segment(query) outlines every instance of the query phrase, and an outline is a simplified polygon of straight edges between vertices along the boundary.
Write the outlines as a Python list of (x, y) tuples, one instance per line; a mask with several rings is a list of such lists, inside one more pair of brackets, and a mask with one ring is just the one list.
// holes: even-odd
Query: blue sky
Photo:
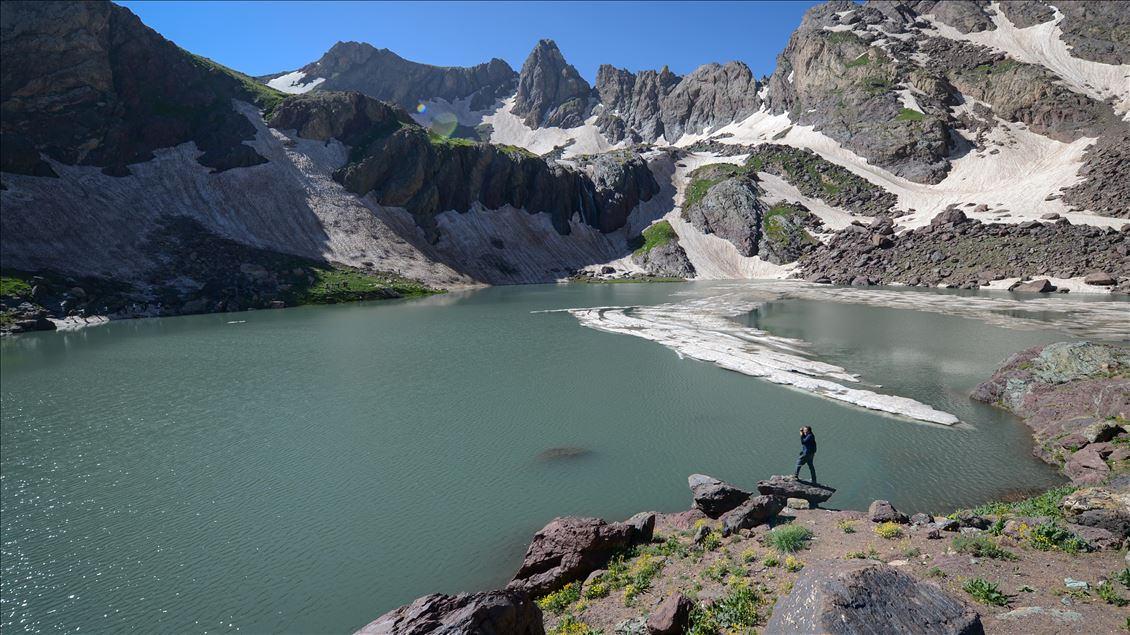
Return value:
[(555, 39), (566, 58), (591, 83), (601, 62), (636, 71), (668, 65), (674, 73), (685, 74), (703, 63), (742, 60), (759, 76), (772, 72), (778, 54), (812, 2), (434, 2), (224, 2), (118, 1), (139, 16), (145, 23), (184, 48), (251, 75), (292, 70), (315, 60), (338, 40), (357, 40), (392, 50), (407, 59), (438, 65), (471, 65), (500, 56), (517, 70), (539, 38)]

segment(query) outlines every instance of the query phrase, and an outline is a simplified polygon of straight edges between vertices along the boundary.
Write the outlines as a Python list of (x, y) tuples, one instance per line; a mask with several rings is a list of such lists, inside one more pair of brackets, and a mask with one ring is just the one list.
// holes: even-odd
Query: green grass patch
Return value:
[(527, 149), (518, 146), (506, 144), (500, 144), (495, 146), (507, 154), (518, 156), (525, 158), (538, 158), (538, 155)]
[(893, 85), (888, 77), (871, 75), (862, 79), (861, 82), (863, 88), (868, 94), (873, 95), (881, 94), (890, 91), (893, 87)]
[(372, 274), (357, 269), (324, 267), (319, 267), (306, 270), (315, 279), (294, 285), (283, 297), (287, 305), (320, 304), (332, 304), (344, 302), (405, 297), (418, 297), (437, 293), (437, 291), (418, 282), (388, 274)]
[(849, 30), (843, 31), (832, 31), (826, 32), (826, 37), (829, 42), (839, 44), (847, 43), (851, 42), (860, 44), (864, 44), (862, 39), (855, 33)]
[(28, 280), (5, 272), (0, 278), (0, 296), (15, 297), (30, 297), (32, 286)]
[(895, 118), (896, 121), (922, 121), (926, 116), (922, 113), (913, 109), (903, 107)]
[(699, 167), (690, 174), (690, 181), (685, 194), (682, 208), (688, 209), (702, 200), (711, 187), (729, 178), (745, 174), (748, 170), (748, 166), (726, 163), (719, 163)]
[(478, 141), (460, 137), (451, 137), (442, 135), (428, 129), (428, 141), (434, 145), (442, 145), (454, 147), (473, 147), (481, 144)]
[(730, 589), (727, 594), (719, 598), (709, 605), (698, 605), (691, 612), (690, 623), (686, 633), (690, 635), (717, 635), (721, 633), (740, 633), (749, 632), (762, 620), (758, 610), (760, 599), (756, 591), (745, 584), (739, 584)]
[(1110, 580), (1106, 580), (1096, 587), (1096, 593), (1100, 599), (1107, 603), (1120, 607), (1130, 605), (1130, 601), (1122, 597)]
[(264, 111), (265, 116), (270, 113), (288, 96), (286, 94), (259, 82), (247, 75), (218, 63), (205, 57), (184, 51), (196, 64), (214, 73), (219, 73), (229, 76), (237, 81), (242, 89), (251, 100)]
[(1000, 516), (1009, 515), (1032, 517), (1033, 516), (1045, 516), (1055, 519), (1062, 519), (1064, 515), (1061, 506), (1063, 499), (1070, 494), (1074, 493), (1078, 488), (1074, 486), (1064, 486), (1048, 490), (1038, 495), (1015, 502), (992, 502), (981, 505), (972, 509), (972, 513), (979, 516), (994, 515)]
[(580, 621), (573, 615), (568, 615), (561, 619), (558, 625), (549, 631), (549, 635), (602, 635), (602, 631), (595, 629), (584, 622)]
[(1031, 547), (1043, 551), (1058, 550), (1073, 554), (1089, 550), (1089, 545), (1070, 531), (1061, 527), (1053, 522), (1045, 522), (1031, 529), (1028, 536)]
[(594, 581), (594, 585), (603, 585), (608, 592), (620, 589), (624, 590), (623, 601), (625, 605), (630, 605), (636, 597), (651, 588), (654, 580), (662, 570), (665, 562), (663, 557), (652, 553), (643, 553), (633, 558), (631, 553), (618, 555), (610, 561), (606, 572)]
[(634, 253), (638, 255), (646, 254), (655, 248), (663, 245), (677, 239), (677, 235), (675, 231), (668, 221), (662, 220), (651, 225), (640, 232), (644, 242)]
[(782, 553), (793, 553), (806, 548), (808, 541), (812, 539), (813, 534), (808, 528), (798, 525), (793, 525), (789, 524), (775, 528), (768, 533), (767, 540), (770, 545)]
[(1009, 600), (1007, 595), (1001, 592), (997, 584), (988, 581), (982, 578), (974, 578), (969, 580), (963, 585), (963, 589), (977, 601), (984, 604), (995, 606), (1006, 606)]
[(874, 526), (873, 530), (875, 534), (885, 539), (889, 540), (901, 537), (903, 533), (901, 526), (897, 523), (887, 521)]
[(854, 59), (844, 64), (846, 68), (853, 68), (860, 67), (868, 65), (871, 62), (870, 55), (866, 52)]
[(999, 560), (1014, 561), (1019, 558), (1013, 553), (1001, 548), (991, 540), (982, 536), (961, 536), (953, 538), (953, 544), (955, 551), (977, 557), (985, 557)]

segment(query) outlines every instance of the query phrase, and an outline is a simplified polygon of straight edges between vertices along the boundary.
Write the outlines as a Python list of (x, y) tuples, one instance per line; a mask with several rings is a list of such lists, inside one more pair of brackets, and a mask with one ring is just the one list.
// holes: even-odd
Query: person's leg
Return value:
[(811, 483), (818, 483), (817, 479), (816, 472), (814, 465), (814, 453), (807, 456), (807, 464), (810, 472), (811, 478)]
[(794, 477), (799, 480), (799, 475), (801, 467), (805, 464), (806, 459), (805, 455), (800, 455), (798, 458), (795, 469)]

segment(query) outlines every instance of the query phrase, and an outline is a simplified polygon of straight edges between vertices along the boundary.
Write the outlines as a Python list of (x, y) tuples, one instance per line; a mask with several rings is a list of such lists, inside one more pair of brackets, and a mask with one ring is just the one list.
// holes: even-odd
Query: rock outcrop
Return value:
[(972, 635), (984, 632), (978, 612), (934, 584), (920, 581), (888, 565), (874, 562), (844, 561), (827, 561), (806, 566), (789, 594), (777, 600), (765, 629), (765, 633), (852, 633), (871, 632), (881, 623), (881, 631), (913, 634), (937, 634)]
[(767, 480), (758, 481), (757, 489), (760, 494), (781, 496), (787, 498), (797, 498), (806, 500), (813, 506), (817, 506), (829, 500), (836, 490), (833, 488), (818, 484), (805, 482), (791, 476), (774, 475)]
[(524, 63), (519, 75), (516, 96), (512, 112), (521, 117), (530, 128), (550, 127), (572, 128), (582, 125), (590, 112), (592, 91), (590, 87), (573, 66), (567, 63), (553, 40), (544, 39), (539, 41)]
[(742, 529), (749, 529), (768, 522), (778, 514), (786, 507), (787, 501), (785, 497), (776, 495), (760, 495), (752, 496), (737, 507), (727, 512), (721, 517), (723, 535), (728, 536)]
[(1068, 522), (1076, 526), (1090, 527), (1105, 530), (1120, 540), (1130, 537), (1130, 488), (1127, 483), (1110, 487), (1102, 488), (1091, 487), (1083, 488), (1065, 497), (1061, 505)]
[(1083, 276), (1099, 268), (1117, 279), (1121, 289), (1130, 289), (1130, 277), (1125, 254), (1130, 254), (1130, 225), (1123, 231), (1072, 224), (1063, 218), (1050, 222), (1031, 221), (1019, 224), (987, 224), (967, 218), (957, 207), (941, 213), (929, 225), (897, 233), (885, 232), (894, 223), (889, 220), (868, 226), (853, 223), (820, 246), (800, 256), (798, 276), (822, 276), (838, 284), (848, 284), (861, 276), (872, 283), (975, 288), (996, 280), (1036, 275), (1068, 278)]
[(439, 633), (454, 635), (544, 635), (542, 612), (525, 592), (511, 589), (451, 596), (438, 594), (425, 596), (385, 614), (357, 631), (357, 635), (423, 635)]
[[(415, 108), (417, 104), (437, 99), (453, 102), (467, 99), (470, 110), (483, 110), (514, 93), (518, 75), (506, 62), (498, 58), (470, 67), (442, 67), (410, 61), (387, 49), (379, 49), (363, 42), (337, 42), (318, 60), (295, 71), (301, 75), (297, 90), (340, 91), (357, 91), (375, 99), (394, 103), (406, 109)], [(279, 74), (258, 78), (266, 83), (285, 74)]]
[(282, 96), (256, 84), (248, 78), (181, 49), (145, 25), (128, 9), (109, 2), (17, 2), (6, 5), (0, 36), (0, 55), (4, 60), (0, 90), (0, 134), (2, 141), (0, 171), (51, 177), (55, 171), (39, 157), (41, 153), (60, 163), (99, 166), (110, 176), (130, 175), (129, 164), (152, 160), (154, 151), (191, 141), (202, 151), (198, 163), (219, 170), (260, 164), (267, 160), (243, 142), (255, 138), (255, 128), (247, 118), (233, 108), (232, 100), (242, 100), (268, 109)]
[(732, 485), (703, 474), (693, 474), (688, 477), (688, 484), (691, 490), (695, 507), (711, 518), (719, 518), (727, 512), (739, 506), (750, 498), (751, 494)]
[(523, 590), (536, 597), (555, 591), (570, 582), (583, 579), (592, 572), (604, 566), (614, 553), (628, 547), (636, 534), (633, 526), (622, 523), (609, 523), (599, 518), (563, 517), (553, 520), (535, 534), (519, 568), (507, 588)]
[(1126, 423), (1130, 413), (1130, 350), (1117, 346), (1086, 342), (1062, 342), (1028, 349), (1012, 356), (986, 381), (973, 390), (972, 398), (1004, 408), (1020, 416), (1032, 431), (1037, 443), (1035, 454), (1049, 463), (1063, 466), (1070, 479), (1079, 484), (1096, 484), (1106, 479), (1110, 472), (1105, 460), (1114, 449), (1104, 452), (1088, 439), (1086, 434), (1094, 425), (1102, 426), (1102, 438), (1127, 435)]
[(896, 509), (889, 501), (883, 500), (875, 500), (870, 505), (868, 509), (868, 518), (873, 522), (879, 523), (890, 522), (901, 524), (906, 524), (910, 522), (908, 516), (904, 513)]

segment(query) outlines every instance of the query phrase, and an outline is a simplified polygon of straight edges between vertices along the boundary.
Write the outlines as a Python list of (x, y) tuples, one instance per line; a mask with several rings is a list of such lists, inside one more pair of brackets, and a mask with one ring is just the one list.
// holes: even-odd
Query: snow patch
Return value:
[(300, 94), (308, 92), (318, 85), (324, 82), (325, 78), (316, 78), (308, 82), (304, 82), (306, 75), (301, 71), (294, 71), (272, 79), (267, 82), (267, 86), (288, 94)]
[(563, 156), (568, 157), (577, 155), (602, 153), (626, 146), (626, 142), (611, 144), (595, 125), (596, 115), (587, 119), (582, 126), (567, 129), (556, 127), (532, 129), (521, 118), (511, 112), (516, 98), (512, 97), (504, 101), (498, 110), (482, 118), (482, 123), (490, 124), (493, 128), (490, 142), (496, 144), (514, 145), (540, 155), (551, 151), (558, 146), (566, 146)]

